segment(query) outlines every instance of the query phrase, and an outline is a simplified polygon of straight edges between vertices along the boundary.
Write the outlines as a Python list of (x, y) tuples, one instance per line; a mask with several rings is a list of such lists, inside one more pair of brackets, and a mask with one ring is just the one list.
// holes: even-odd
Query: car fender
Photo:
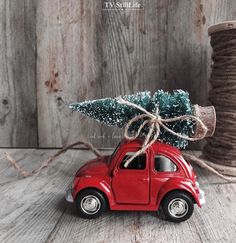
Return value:
[(87, 176), (79, 178), (79, 181), (75, 187), (74, 186), (74, 191), (73, 195), (74, 199), (75, 199), (79, 192), (85, 189), (90, 188), (94, 188), (104, 193), (106, 196), (109, 202), (109, 205), (111, 205), (115, 204), (115, 200), (113, 192), (111, 186), (107, 180), (107, 179), (96, 178), (92, 177), (86, 177)]
[(172, 178), (174, 179), (169, 179), (163, 186), (160, 190), (158, 194), (157, 201), (157, 208), (159, 208), (161, 202), (165, 195), (170, 192), (176, 190), (181, 190), (189, 192), (192, 195), (199, 207), (201, 207), (199, 200), (199, 198), (193, 186), (191, 181), (183, 178)]

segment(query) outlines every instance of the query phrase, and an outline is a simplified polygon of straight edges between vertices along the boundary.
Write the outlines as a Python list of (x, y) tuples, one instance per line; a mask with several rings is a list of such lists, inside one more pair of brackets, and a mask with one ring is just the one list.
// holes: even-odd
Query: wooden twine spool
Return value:
[(212, 88), (209, 94), (209, 99), (215, 107), (217, 117), (215, 133), (213, 137), (207, 139), (207, 143), (203, 150), (203, 154), (207, 159), (211, 161), (210, 166), (218, 170), (223, 174), (236, 176), (236, 21), (227, 21), (209, 27), (208, 33), (211, 37), (211, 45), (213, 49), (212, 60), (213, 60), (211, 78), (210, 76), (210, 81)]

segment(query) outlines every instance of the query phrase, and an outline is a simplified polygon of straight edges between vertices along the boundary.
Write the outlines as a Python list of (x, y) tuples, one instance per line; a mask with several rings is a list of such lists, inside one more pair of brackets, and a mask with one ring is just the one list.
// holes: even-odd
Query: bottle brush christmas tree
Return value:
[[(122, 96), (122, 98), (139, 106), (154, 114), (158, 106), (159, 114), (162, 118), (172, 118), (184, 115), (194, 115), (194, 107), (190, 101), (188, 92), (181, 90), (176, 90), (171, 93), (158, 90), (152, 96), (149, 91), (139, 92), (135, 94)], [(142, 114), (141, 110), (122, 104), (120, 104), (116, 98), (106, 98), (102, 99), (94, 100), (70, 104), (69, 106), (72, 110), (77, 111), (107, 125), (112, 126), (124, 127), (131, 119), (138, 115)], [(168, 127), (168, 128), (177, 133), (185, 136), (190, 137), (194, 134), (195, 128), (195, 122), (190, 119), (186, 120), (180, 120), (164, 124)], [(172, 134), (161, 127), (159, 139), (164, 142), (180, 148), (185, 148), (189, 142), (186, 139), (180, 138)], [(135, 132), (143, 121), (139, 120), (133, 124), (129, 129), (129, 132)], [(146, 135), (148, 131), (147, 127), (144, 127), (141, 134)]]

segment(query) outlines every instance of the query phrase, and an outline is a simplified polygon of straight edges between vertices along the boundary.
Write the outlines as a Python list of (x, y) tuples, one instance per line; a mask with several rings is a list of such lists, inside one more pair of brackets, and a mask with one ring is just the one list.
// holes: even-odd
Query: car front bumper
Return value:
[(66, 196), (65, 197), (67, 202), (73, 203), (74, 201), (74, 199), (72, 195), (72, 189), (70, 188), (66, 190)]
[(199, 191), (199, 203), (201, 207), (202, 205), (206, 204), (205, 195), (204, 191), (203, 190), (202, 191), (198, 182), (196, 182), (196, 185)]
[(199, 190), (200, 193), (199, 198), (199, 202), (201, 206), (205, 204), (206, 204), (205, 195), (204, 191), (200, 189)]

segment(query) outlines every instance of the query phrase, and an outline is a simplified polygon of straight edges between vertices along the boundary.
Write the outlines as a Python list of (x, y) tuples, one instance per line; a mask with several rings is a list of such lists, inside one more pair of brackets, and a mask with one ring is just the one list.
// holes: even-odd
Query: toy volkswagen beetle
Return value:
[(147, 149), (145, 153), (132, 160), (128, 167), (123, 166), (127, 159), (140, 149), (142, 145), (142, 141), (137, 139), (133, 141), (123, 140), (118, 146), (112, 155), (97, 158), (88, 162), (77, 171), (72, 186), (67, 190), (66, 197), (67, 201), (76, 203), (80, 216), (87, 218), (96, 218), (108, 209), (115, 210), (161, 211), (166, 219), (173, 222), (181, 222), (190, 218), (193, 212), (195, 202), (200, 208), (205, 202), (204, 192), (199, 188), (199, 184), (196, 181), (196, 176), (191, 166), (182, 156), (179, 150), (169, 145), (157, 142)]

